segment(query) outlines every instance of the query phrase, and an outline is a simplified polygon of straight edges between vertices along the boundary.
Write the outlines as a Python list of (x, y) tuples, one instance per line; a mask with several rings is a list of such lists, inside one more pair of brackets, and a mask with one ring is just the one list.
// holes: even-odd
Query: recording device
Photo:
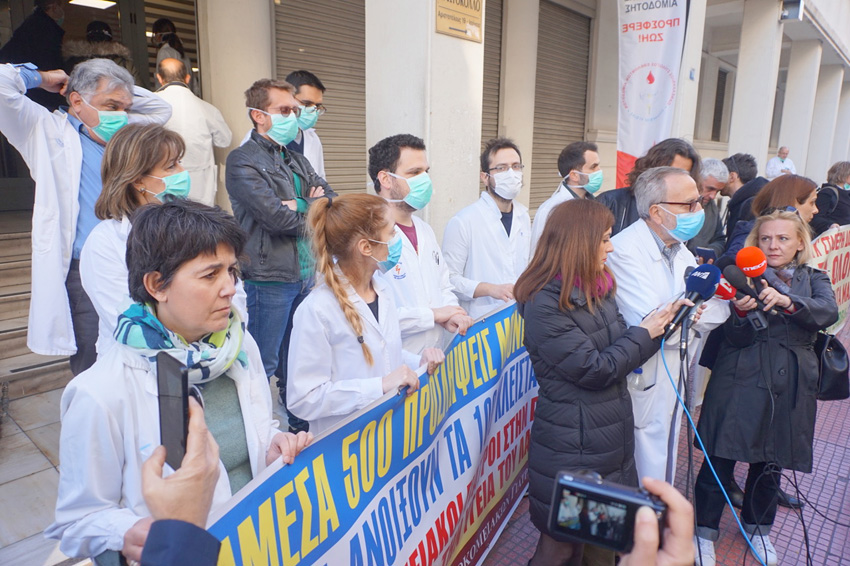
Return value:
[(647, 506), (654, 510), (659, 522), (659, 534), (664, 532), (667, 506), (660, 499), (644, 490), (605, 481), (595, 472), (565, 472), (559, 473), (556, 479), (550, 512), (549, 525), (551, 530), (575, 542), (586, 543), (624, 553), (630, 552), (633, 548), (635, 517), (640, 506)]
[(186, 440), (188, 435), (189, 413), (188, 399), (191, 394), (203, 405), (200, 394), (196, 387), (188, 385), (188, 370), (181, 362), (165, 352), (159, 352), (156, 357), (159, 415), (161, 442), (166, 448), (166, 463), (175, 470), (179, 469), (186, 450)]
[[(765, 305), (758, 298), (758, 294), (748, 284), (746, 275), (737, 265), (728, 265), (723, 271), (723, 277), (742, 294), (754, 298), (761, 309), (764, 309)], [(771, 308), (768, 312), (775, 315), (781, 314), (775, 308)]]
[(687, 277), (686, 282), (686, 298), (694, 303), (693, 307), (683, 305), (676, 314), (673, 319), (668, 325), (664, 335), (664, 340), (668, 340), (686, 317), (703, 302), (709, 299), (713, 296), (720, 281), (721, 274), (719, 269), (713, 265), (709, 264), (703, 264), (694, 269)]
[(716, 262), (717, 259), (717, 255), (715, 250), (711, 248), (701, 247), (695, 247), (696, 255), (703, 259), (703, 263)]

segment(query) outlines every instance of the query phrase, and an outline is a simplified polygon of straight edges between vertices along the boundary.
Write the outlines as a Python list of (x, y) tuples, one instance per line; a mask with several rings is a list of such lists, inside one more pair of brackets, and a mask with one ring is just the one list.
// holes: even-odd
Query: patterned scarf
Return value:
[(245, 326), (236, 309), (231, 309), (228, 326), (224, 330), (212, 333), (193, 343), (186, 343), (182, 337), (168, 329), (156, 318), (152, 305), (147, 304), (134, 303), (120, 315), (114, 336), (118, 342), (134, 349), (147, 358), (155, 365), (156, 355), (160, 352), (166, 352), (183, 363), (188, 369), (188, 380), (190, 384), (205, 384), (229, 371), (230, 377), (237, 381), (242, 377), (247, 375), (248, 363), (247, 355), (242, 348)]

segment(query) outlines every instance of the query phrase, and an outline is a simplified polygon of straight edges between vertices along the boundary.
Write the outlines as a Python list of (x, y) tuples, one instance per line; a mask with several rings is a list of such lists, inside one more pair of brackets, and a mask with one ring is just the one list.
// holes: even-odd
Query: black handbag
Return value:
[(847, 352), (843, 345), (835, 336), (824, 332), (819, 332), (814, 347), (815, 352), (818, 358), (819, 375), (817, 399), (824, 401), (835, 400), (843, 400), (850, 397), (850, 375), (848, 371), (850, 364)]

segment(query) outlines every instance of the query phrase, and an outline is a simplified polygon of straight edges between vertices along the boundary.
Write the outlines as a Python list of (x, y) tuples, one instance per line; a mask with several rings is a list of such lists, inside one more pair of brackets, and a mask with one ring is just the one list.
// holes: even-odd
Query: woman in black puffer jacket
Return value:
[[(556, 207), (549, 217), (532, 261), (515, 285), (514, 293), (525, 322), (525, 342), (539, 385), (539, 398), (532, 427), (529, 460), (530, 518), (541, 534), (535, 554), (530, 562), (531, 566), (580, 564), (583, 548), (551, 533), (547, 527), (555, 477), (562, 470), (592, 470), (611, 481), (632, 486), (638, 486), (634, 457), (633, 413), (626, 380), (628, 374), (657, 352), (660, 343), (657, 339), (672, 318), (675, 305), (669, 305), (647, 317), (640, 326), (628, 329), (616, 306), (614, 279), (604, 262), (613, 248), (610, 238), (614, 217), (606, 207), (594, 201), (581, 199), (568, 201)], [(609, 563), (613, 564), (613, 553), (609, 553)]]

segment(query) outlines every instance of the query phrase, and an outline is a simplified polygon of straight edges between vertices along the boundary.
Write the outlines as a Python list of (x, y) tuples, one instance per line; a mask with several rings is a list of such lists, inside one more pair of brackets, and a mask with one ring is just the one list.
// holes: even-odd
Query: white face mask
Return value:
[(495, 183), (493, 189), (496, 194), (502, 198), (508, 200), (514, 200), (519, 194), (522, 186), (523, 176), (523, 171), (515, 171), (511, 168), (506, 171), (497, 173), (491, 176)]

